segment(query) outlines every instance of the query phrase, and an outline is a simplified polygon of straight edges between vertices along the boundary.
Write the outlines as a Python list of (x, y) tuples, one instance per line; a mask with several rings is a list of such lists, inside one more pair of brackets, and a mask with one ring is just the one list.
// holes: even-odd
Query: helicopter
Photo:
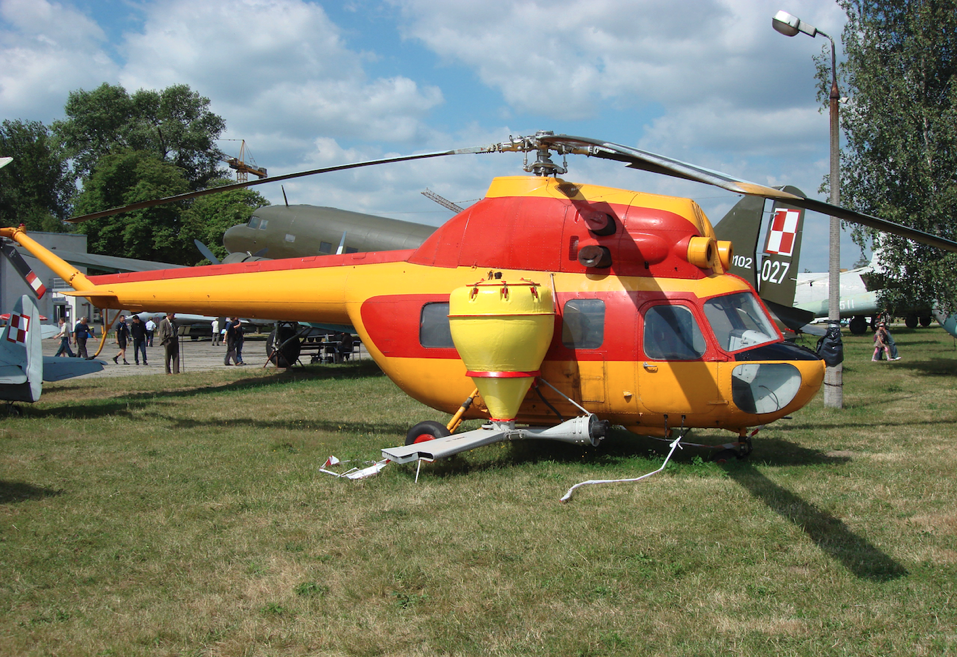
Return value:
[[(547, 439), (597, 446), (612, 424), (642, 435), (669, 437), (697, 428), (728, 430), (737, 438), (721, 447), (743, 457), (752, 450), (750, 429), (783, 418), (808, 404), (823, 383), (824, 363), (813, 351), (785, 342), (752, 286), (730, 272), (732, 243), (716, 240), (710, 220), (693, 200), (565, 181), (568, 154), (620, 161), (630, 167), (718, 186), (729, 191), (783, 201), (957, 252), (957, 243), (880, 219), (629, 147), (594, 139), (541, 132), (491, 145), (360, 162), (226, 186), (77, 217), (78, 221), (230, 189), (326, 172), (450, 155), (524, 152), (524, 170), (534, 175), (495, 178), (484, 198), (443, 224), (416, 249), (327, 255), (87, 277), (16, 228), (0, 228), (0, 237), (14, 240), (34, 255), (98, 308), (134, 310), (160, 307), (179, 312), (352, 325), (375, 362), (406, 394), (431, 407), (454, 415), (449, 423), (423, 422), (409, 429), (404, 447), (383, 449), (384, 456), (398, 462), (432, 460), (502, 440)], [(454, 434), (463, 419), (485, 420), (481, 429)], [(561, 166), (552, 160), (552, 152), (565, 158)]]

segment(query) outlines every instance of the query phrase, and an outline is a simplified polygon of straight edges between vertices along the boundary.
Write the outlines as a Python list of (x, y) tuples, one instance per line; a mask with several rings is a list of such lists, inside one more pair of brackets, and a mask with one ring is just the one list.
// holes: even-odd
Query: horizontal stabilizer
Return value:
[(73, 358), (60, 358), (45, 356), (43, 360), (43, 381), (54, 382), (102, 371), (105, 365), (104, 361)]

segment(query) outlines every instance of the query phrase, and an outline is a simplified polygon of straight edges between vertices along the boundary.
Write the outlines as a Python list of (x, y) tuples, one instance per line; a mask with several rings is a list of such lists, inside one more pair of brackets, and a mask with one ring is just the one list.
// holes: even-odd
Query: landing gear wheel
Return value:
[(868, 325), (866, 317), (862, 316), (856, 316), (849, 322), (849, 328), (852, 334), (857, 335), (862, 335), (866, 333)]
[(301, 350), (301, 343), (299, 339), (289, 340), (297, 335), (297, 325), (280, 324), (277, 330), (273, 330), (268, 336), (266, 348), (268, 360), (280, 368), (290, 368), (298, 361)]
[(408, 431), (405, 442), (406, 446), (420, 443), (451, 435), (446, 426), (436, 421), (425, 421), (417, 424)]
[(739, 457), (738, 453), (734, 450), (728, 449), (724, 449), (712, 454), (711, 461), (718, 464), (724, 464), (738, 459)]
[(919, 319), (920, 326), (925, 328), (931, 325), (933, 318), (930, 316), (920, 316)]
[(905, 318), (905, 326), (910, 329), (914, 329), (917, 328), (919, 321), (918, 317), (915, 315), (907, 315)]

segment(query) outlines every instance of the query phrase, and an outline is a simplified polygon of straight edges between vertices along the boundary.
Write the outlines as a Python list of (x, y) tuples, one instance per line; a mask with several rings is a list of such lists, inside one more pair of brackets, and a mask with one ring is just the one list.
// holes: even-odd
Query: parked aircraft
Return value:
[[(957, 252), (956, 242), (800, 196), (624, 146), (593, 139), (540, 133), (484, 147), (391, 158), (293, 174), (276, 179), (402, 161), (468, 153), (533, 152), (537, 158), (525, 168), (536, 176), (495, 178), (485, 198), (444, 224), (417, 249), (334, 255), (94, 277), (88, 278), (16, 228), (0, 228), (0, 235), (18, 242), (98, 307), (137, 309), (158, 305), (174, 311), (218, 315), (237, 310), (241, 315), (354, 325), (370, 355), (403, 390), (423, 403), (456, 415), (447, 427), (424, 422), (410, 429), (406, 447), (383, 451), (392, 460), (434, 459), (491, 442), (524, 438), (545, 438), (597, 445), (610, 422), (638, 433), (663, 436), (697, 427), (721, 428), (738, 436), (733, 446), (741, 455), (750, 451), (749, 430), (799, 410), (815, 395), (823, 381), (824, 364), (813, 352), (784, 342), (749, 284), (727, 273), (732, 255), (730, 243), (716, 240), (710, 221), (692, 200), (563, 181), (567, 168), (553, 162), (550, 154), (581, 154), (623, 162), (629, 166), (718, 186), (733, 192), (784, 200), (794, 206), (821, 211)], [(448, 436), (462, 417), (489, 420), (482, 429)], [(266, 182), (252, 181), (201, 192), (208, 193)], [(150, 202), (154, 205), (198, 194), (193, 193)]]

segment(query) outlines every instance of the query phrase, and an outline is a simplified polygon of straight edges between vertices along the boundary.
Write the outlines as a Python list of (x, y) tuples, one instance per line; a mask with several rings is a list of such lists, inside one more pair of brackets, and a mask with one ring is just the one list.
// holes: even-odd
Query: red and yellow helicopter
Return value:
[[(774, 198), (957, 252), (957, 243), (872, 217), (628, 147), (592, 139), (541, 132), (485, 147), (421, 154), (308, 171), (168, 198), (77, 218), (81, 220), (225, 190), (349, 168), (467, 153), (525, 152), (528, 176), (495, 178), (484, 199), (448, 221), (417, 249), (335, 255), (87, 277), (15, 228), (0, 228), (0, 236), (18, 242), (100, 309), (153, 310), (351, 325), (382, 370), (410, 396), (436, 409), (456, 414), (447, 426), (428, 421), (410, 429), (406, 446), (382, 451), (396, 462), (438, 458), (500, 440), (543, 438), (597, 445), (610, 423), (642, 435), (667, 436), (677, 429), (718, 428), (735, 433), (734, 449), (750, 452), (749, 428), (770, 423), (805, 406), (822, 385), (825, 364), (812, 352), (784, 341), (752, 286), (728, 271), (733, 247), (715, 239), (711, 223), (693, 200), (563, 181), (568, 166), (552, 162), (551, 155), (579, 154), (620, 161), (627, 166), (714, 185), (738, 193)], [(481, 429), (449, 435), (467, 417), (489, 420)]]

